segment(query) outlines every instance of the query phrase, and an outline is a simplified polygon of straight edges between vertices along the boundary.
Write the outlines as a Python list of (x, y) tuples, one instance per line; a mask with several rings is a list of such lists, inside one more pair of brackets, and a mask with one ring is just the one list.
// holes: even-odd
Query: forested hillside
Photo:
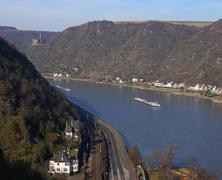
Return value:
[(159, 72), (157, 71), (161, 63), (166, 59), (168, 54), (184, 40), (190, 37), (199, 30), (199, 28), (182, 25), (177, 25), (163, 22), (151, 21), (140, 23), (115, 23), (107, 21), (95, 21), (75, 27), (68, 28), (64, 31), (47, 46), (43, 47), (30, 47), (25, 52), (40, 72), (49, 72), (65, 70), (65, 71), (72, 72), (72, 67), (77, 67), (80, 69), (78, 76), (83, 77), (93, 77), (91, 78), (103, 77), (107, 75), (119, 76), (125, 79), (130, 78), (135, 76), (148, 79), (153, 79), (157, 78)]
[(211, 25), (206, 27), (202, 29), (197, 33), (183, 43), (178, 46), (171, 52), (167, 58), (165, 63), (162, 64), (162, 68), (165, 69), (163, 73), (166, 79), (180, 80), (184, 80), (190, 82), (199, 82), (212, 84), (222, 86), (222, 50), (221, 52), (222, 46), (222, 20), (219, 20)]
[(60, 146), (60, 140), (58, 135), (65, 128), (65, 121), (73, 118), (77, 120), (77, 116), (67, 100), (58, 92), (54, 88), (50, 87), (46, 80), (42, 78), (40, 74), (35, 69), (33, 65), (29, 62), (25, 56), (13, 48), (4, 40), (0, 37), (0, 156), (1, 162), (0, 175), (0, 179), (36, 179), (40, 179), (40, 176), (30, 170), (38, 169), (39, 166), (43, 168), (42, 163), (46, 160), (56, 151), (58, 146)]
[[(192, 26), (190, 23), (188, 27), (182, 23), (173, 23), (152, 21), (142, 22), (120, 22), (116, 23), (107, 21), (98, 21), (92, 22), (75, 27), (68, 28), (50, 43), (46, 46), (42, 47), (31, 47), (24, 51), (39, 71), (43, 73), (48, 72), (67, 72), (76, 77), (98, 79), (102, 79), (108, 76), (116, 77), (118, 76), (125, 80), (129, 80), (133, 77), (143, 78), (148, 81), (156, 80), (193, 83), (207, 83), (222, 86), (221, 60), (222, 58), (221, 52), (222, 44), (221, 27), (222, 21), (221, 20), (200, 27)], [(78, 73), (74, 73), (73, 68), (77, 67), (79, 69)]]

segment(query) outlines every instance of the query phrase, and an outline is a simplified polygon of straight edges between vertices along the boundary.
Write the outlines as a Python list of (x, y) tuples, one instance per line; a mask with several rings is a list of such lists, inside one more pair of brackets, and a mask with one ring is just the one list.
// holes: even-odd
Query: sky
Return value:
[(178, 20), (201, 21), (214, 21), (222, 18), (222, 0), (0, 0), (0, 25), (4, 25), (17, 27), (19, 29), (38, 30), (61, 31), (71, 26), (79, 25), (90, 21), (99, 20), (124, 21), (128, 21), (159, 20)]

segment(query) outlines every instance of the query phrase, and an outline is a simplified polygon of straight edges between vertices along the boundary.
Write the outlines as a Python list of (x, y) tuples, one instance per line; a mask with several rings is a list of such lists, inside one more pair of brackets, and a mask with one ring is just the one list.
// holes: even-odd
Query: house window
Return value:
[(69, 166), (69, 164), (67, 163), (65, 163), (65, 166)]
[(56, 164), (59, 165), (59, 163)]
[(54, 168), (55, 167), (51, 166), (48, 168), (52, 171), (54, 171)]
[(60, 168), (57, 168), (57, 171), (60, 171)]
[(67, 168), (64, 168), (65, 173), (67, 170)]

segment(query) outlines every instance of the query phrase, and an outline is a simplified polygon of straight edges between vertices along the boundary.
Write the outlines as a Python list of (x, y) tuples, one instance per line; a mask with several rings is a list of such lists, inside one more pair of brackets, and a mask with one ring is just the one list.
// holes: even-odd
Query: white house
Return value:
[(158, 81), (154, 83), (154, 86), (157, 87), (162, 87), (164, 84)]
[(118, 81), (120, 80), (120, 77), (116, 77), (115, 80)]
[(193, 86), (188, 87), (188, 90), (193, 91), (201, 91), (200, 85), (198, 83), (197, 85), (193, 87)]
[(204, 91), (205, 89), (205, 85), (203, 83), (201, 87), (200, 86), (200, 91)]
[(140, 80), (139, 78), (139, 82), (145, 82), (145, 80), (141, 78)]
[(170, 88), (174, 87), (173, 86), (173, 82), (169, 82), (171, 83), (167, 83), (165, 86), (165, 87)]
[(59, 75), (58, 73), (58, 77), (62, 77), (64, 76), (60, 73)]
[(75, 73), (76, 73), (80, 70), (76, 67), (71, 68), (73, 69)]
[(221, 97), (222, 93), (222, 89), (219, 88), (215, 90), (215, 94), (218, 95), (220, 95)]
[(123, 80), (121, 78), (119, 81), (120, 84), (123, 84)]
[(73, 158), (75, 159), (72, 159), (72, 172), (76, 173), (77, 172), (79, 171), (79, 163), (77, 158)]
[(184, 83), (180, 83), (178, 87), (180, 88), (184, 88), (185, 86), (185, 84)]
[(215, 94), (216, 88), (216, 86), (215, 86), (211, 89), (211, 93)]
[(115, 79), (118, 83), (122, 84), (123, 82), (123, 81), (120, 77), (116, 77)]
[(53, 174), (66, 174), (75, 173), (79, 171), (79, 164), (78, 159), (74, 157), (75, 158), (70, 158), (67, 152), (66, 151), (62, 151), (56, 156), (54, 155), (49, 161), (49, 168), (48, 173)]
[(132, 78), (132, 83), (137, 83), (139, 80), (136, 78)]
[(194, 87), (194, 91), (200, 91), (200, 85), (198, 84)]

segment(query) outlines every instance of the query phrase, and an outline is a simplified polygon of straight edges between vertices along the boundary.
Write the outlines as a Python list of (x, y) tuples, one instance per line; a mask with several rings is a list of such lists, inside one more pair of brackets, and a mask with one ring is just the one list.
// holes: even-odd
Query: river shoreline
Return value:
[(75, 78), (69, 77), (57, 78), (49, 76), (42, 76), (46, 79), (63, 80), (69, 80), (85, 82), (95, 83), (100, 84), (104, 84), (109, 85), (122, 87), (133, 88), (144, 90), (153, 91), (164, 93), (166, 93), (185, 96), (197, 97), (203, 99), (210, 100), (213, 102), (217, 103), (222, 104), (222, 97), (217, 96), (215, 97), (209, 97), (201, 95), (198, 93), (184, 92), (180, 92), (180, 90), (179, 89), (167, 88), (148, 87), (145, 86), (141, 84), (142, 85), (124, 84), (114, 83), (101, 81), (97, 81), (89, 79)]
[[(116, 145), (116, 151), (120, 159), (120, 163), (123, 168), (124, 173), (124, 177), (127, 177), (128, 180), (132, 180), (136, 178), (136, 175), (134, 171), (133, 170), (134, 168), (132, 163), (130, 159), (126, 148), (126, 144), (125, 144), (121, 135), (118, 130), (108, 123), (101, 118), (94, 115), (76, 104), (75, 105), (72, 101), (71, 103), (74, 108), (75, 106), (75, 108), (79, 114), (81, 114), (83, 119), (87, 121), (90, 121), (90, 119), (94, 121), (96, 125), (95, 127), (101, 131), (105, 128), (112, 136), (114, 141)], [(107, 143), (112, 143), (108, 141), (108, 135), (105, 135), (105, 133), (103, 130), (104, 138), (105, 138)], [(103, 127), (105, 127), (101, 129), (101, 126)]]

